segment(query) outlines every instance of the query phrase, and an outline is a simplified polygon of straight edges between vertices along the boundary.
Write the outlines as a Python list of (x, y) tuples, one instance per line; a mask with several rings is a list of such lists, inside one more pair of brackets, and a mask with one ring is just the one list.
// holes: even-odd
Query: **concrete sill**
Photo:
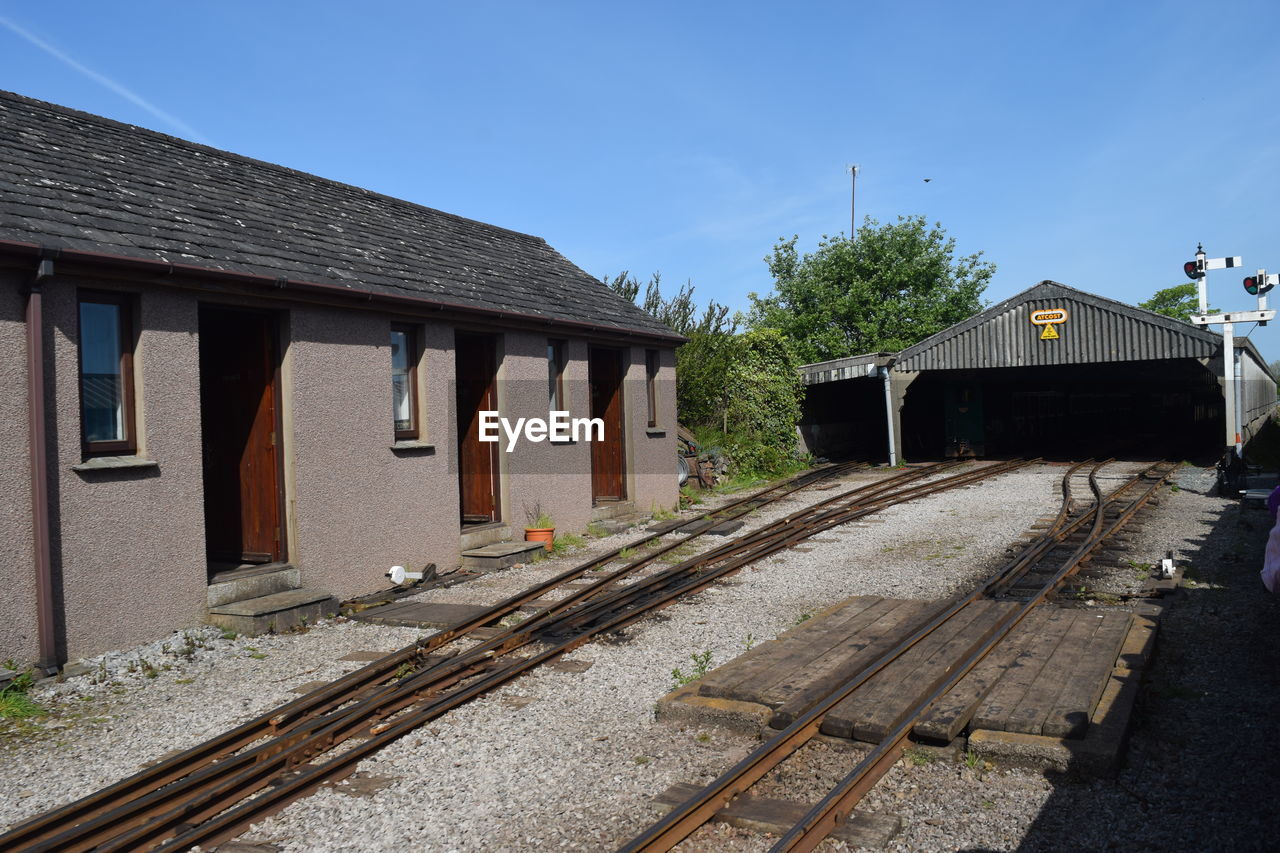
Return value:
[(668, 431), (663, 428), (656, 428), (650, 427), (645, 430), (645, 435), (652, 437), (664, 437)]
[(158, 462), (135, 456), (104, 456), (90, 458), (79, 464), (71, 466), (71, 470), (79, 472), (94, 472), (127, 469), (143, 469), (158, 468)]
[(430, 454), (435, 452), (435, 444), (416, 440), (403, 440), (394, 442), (391, 446), (392, 451), (416, 451)]

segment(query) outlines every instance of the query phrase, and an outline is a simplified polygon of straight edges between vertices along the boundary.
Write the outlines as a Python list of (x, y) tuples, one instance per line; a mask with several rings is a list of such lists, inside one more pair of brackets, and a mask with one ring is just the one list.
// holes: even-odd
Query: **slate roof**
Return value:
[(0, 239), (340, 286), (392, 296), (410, 296), (468, 308), (514, 314), (540, 321), (568, 321), (681, 340), (671, 330), (567, 260), (540, 238), (489, 225), (355, 187), (7, 92), (0, 92)]

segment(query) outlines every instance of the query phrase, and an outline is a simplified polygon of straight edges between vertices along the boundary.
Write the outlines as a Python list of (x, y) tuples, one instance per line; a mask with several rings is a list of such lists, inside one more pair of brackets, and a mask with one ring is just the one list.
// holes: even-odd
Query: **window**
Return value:
[(85, 455), (126, 455), (136, 453), (133, 371), (132, 298), (126, 294), (81, 291), (79, 298), (79, 358), (82, 446)]
[(648, 411), (648, 427), (653, 428), (657, 427), (657, 400), (656, 383), (659, 367), (658, 350), (649, 349), (645, 351), (646, 357), (646, 384)]
[(417, 410), (417, 366), (418, 354), (415, 330), (411, 327), (391, 326), (391, 342), (393, 411), (394, 437), (398, 440), (416, 440), (419, 436)]
[(563, 340), (552, 339), (548, 341), (547, 347), (549, 394), (549, 411), (566, 411), (563, 376), (565, 365), (565, 358), (564, 354), (565, 344)]

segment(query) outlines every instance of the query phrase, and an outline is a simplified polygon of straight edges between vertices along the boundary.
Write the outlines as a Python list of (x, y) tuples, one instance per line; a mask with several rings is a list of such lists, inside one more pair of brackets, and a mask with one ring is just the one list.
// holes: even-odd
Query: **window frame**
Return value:
[[(406, 429), (397, 429), (394, 414), (394, 382), (392, 387), (393, 395), (393, 433), (395, 441), (410, 441), (419, 440), (421, 432), (419, 410), (418, 365), (421, 353), (418, 341), (418, 328), (410, 324), (391, 323), (389, 336), (398, 333), (404, 334), (405, 338), (408, 381), (408, 403), (410, 428)], [(391, 368), (394, 372), (394, 363)]]
[[(136, 455), (138, 450), (134, 367), (136, 344), (134, 314), (136, 299), (135, 294), (117, 291), (77, 290), (76, 312), (77, 334), (77, 372), (80, 413), (80, 439), (83, 458), (105, 456)], [(114, 305), (118, 308), (120, 351), (119, 362), (124, 439), (90, 441), (86, 435), (86, 426), (84, 392), (84, 333), (82, 319), (82, 307), (85, 303)]]
[(655, 349), (645, 349), (646, 391), (648, 410), (648, 428), (656, 428), (658, 424), (658, 409), (656, 387), (657, 376), (660, 369), (659, 356), (659, 351)]
[(548, 371), (549, 411), (568, 411), (565, 395), (564, 382), (564, 374), (566, 367), (565, 353), (568, 343), (563, 339), (549, 338), (547, 342), (548, 360)]

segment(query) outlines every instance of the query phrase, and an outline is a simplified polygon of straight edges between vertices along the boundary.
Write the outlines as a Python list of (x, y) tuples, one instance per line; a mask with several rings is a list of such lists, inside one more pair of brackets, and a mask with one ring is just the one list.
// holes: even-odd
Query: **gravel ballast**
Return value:
[[(542, 668), (421, 728), (362, 763), (354, 783), (320, 791), (246, 831), (240, 840), (271, 844), (283, 850), (416, 850), (613, 849), (655, 820), (651, 797), (673, 783), (708, 781), (747, 753), (756, 742), (715, 730), (680, 729), (654, 720), (653, 703), (673, 686), (672, 669), (693, 670), (692, 655), (709, 652), (714, 667), (851, 594), (936, 599), (973, 584), (1036, 519), (1057, 510), (1061, 467), (1036, 465), (986, 482), (880, 512), (875, 521), (825, 531), (798, 549), (778, 554), (627, 629), (622, 636), (590, 643), (568, 657), (592, 664), (581, 674)], [(392, 651), (430, 632), (329, 621), (303, 634), (227, 640), (215, 629), (202, 629), (128, 654), (108, 656), (87, 675), (35, 689), (32, 696), (56, 713), (0, 740), (0, 823), (11, 823), (90, 792), (175, 749), (185, 748), (290, 698), (301, 683), (331, 679), (363, 664), (336, 659), (356, 650)], [(1012, 849), (1049, 839), (1060, 802), (1072, 797), (1078, 808), (1134, 812), (1134, 800), (1113, 782), (1071, 786), (1030, 770), (972, 767), (941, 759), (928, 764), (900, 764), (871, 794), (862, 807), (901, 815), (904, 827), (891, 849)], [(1167, 495), (1141, 536), (1163, 539), (1152, 550), (1192, 549), (1200, 536), (1225, 524), (1224, 502), (1188, 488)], [(421, 600), (489, 604), (623, 541), (635, 533), (595, 541), (579, 553), (422, 594)], [(818, 782), (851, 766), (853, 752), (819, 745), (804, 760), (814, 784), (793, 796), (816, 798)], [(768, 849), (768, 839), (714, 825), (697, 836), (712, 849)], [(750, 518), (749, 529), (835, 493), (809, 489)], [(1197, 567), (1223, 555), (1210, 538), (1192, 557)], [(1147, 759), (1144, 773), (1186, 770)], [(1247, 554), (1231, 589), (1243, 598)], [(882, 470), (846, 477), (852, 485), (885, 476)], [(1162, 774), (1158, 799), (1180, 784)], [(1225, 614), (1219, 618), (1226, 636), (1238, 635)]]

